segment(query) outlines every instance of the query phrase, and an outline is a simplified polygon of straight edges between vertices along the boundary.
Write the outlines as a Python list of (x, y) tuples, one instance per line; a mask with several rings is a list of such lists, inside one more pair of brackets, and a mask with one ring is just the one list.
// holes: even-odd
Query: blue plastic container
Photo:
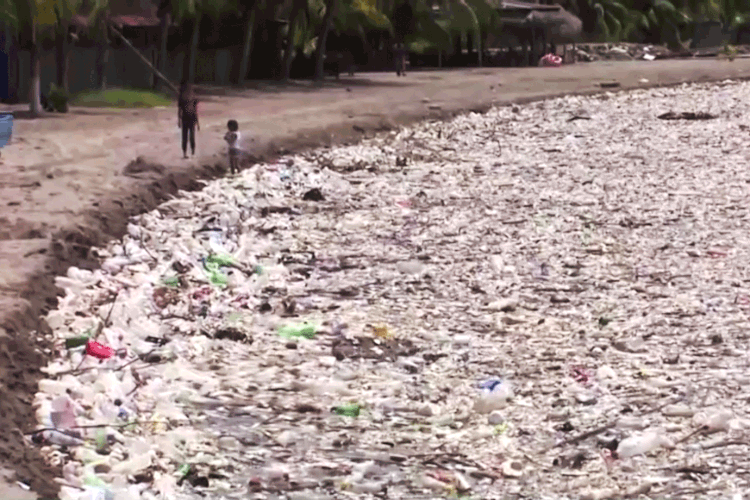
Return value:
[(0, 112), (0, 149), (6, 145), (10, 142), (12, 136), (13, 122), (13, 112)]

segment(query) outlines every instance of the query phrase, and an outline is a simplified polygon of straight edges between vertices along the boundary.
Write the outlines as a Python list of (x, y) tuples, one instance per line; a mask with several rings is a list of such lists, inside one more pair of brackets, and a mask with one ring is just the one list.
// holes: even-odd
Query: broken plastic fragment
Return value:
[(278, 328), (279, 335), (285, 338), (300, 338), (313, 339), (317, 332), (318, 328), (316, 324), (310, 323), (300, 323), (302, 324), (285, 325)]

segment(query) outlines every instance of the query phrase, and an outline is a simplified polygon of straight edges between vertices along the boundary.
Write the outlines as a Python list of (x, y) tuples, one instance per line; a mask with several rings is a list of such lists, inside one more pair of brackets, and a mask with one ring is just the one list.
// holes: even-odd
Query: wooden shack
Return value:
[[(557, 53), (560, 46), (566, 53), (568, 44), (574, 44), (579, 41), (582, 34), (582, 21), (576, 16), (557, 4), (549, 5), (513, 0), (500, 0), (498, 7), (502, 24), (501, 32), (491, 40), (491, 46), (503, 48), (511, 61), (511, 65), (522, 66), (537, 65), (541, 57), (546, 53), (550, 52)], [(572, 62), (576, 61), (573, 56)]]

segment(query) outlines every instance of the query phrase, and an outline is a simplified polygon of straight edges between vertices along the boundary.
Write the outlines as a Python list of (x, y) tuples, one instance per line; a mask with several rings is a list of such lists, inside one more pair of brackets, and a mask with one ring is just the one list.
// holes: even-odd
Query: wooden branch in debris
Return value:
[[(576, 444), (589, 438), (600, 434), (616, 426), (617, 422), (616, 420), (581, 434), (568, 439), (549, 447), (546, 451), (556, 448), (558, 448), (573, 444)], [(641, 416), (643, 416), (660, 411), (667, 406), (679, 402), (680, 398), (676, 399), (671, 399), (647, 411), (641, 413)]]

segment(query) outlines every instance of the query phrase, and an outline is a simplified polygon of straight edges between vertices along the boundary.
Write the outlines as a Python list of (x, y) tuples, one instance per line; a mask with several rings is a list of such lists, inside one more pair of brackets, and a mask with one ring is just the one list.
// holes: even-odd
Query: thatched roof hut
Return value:
[(548, 41), (555, 43), (573, 43), (579, 41), (583, 30), (582, 22), (578, 17), (564, 9), (559, 5), (546, 5), (514, 0), (502, 0), (498, 5), (503, 25), (513, 31), (524, 31), (538, 28), (544, 32)]
[(526, 21), (529, 26), (536, 26), (546, 30), (550, 41), (557, 43), (574, 43), (580, 41), (582, 33), (582, 22), (577, 16), (561, 8), (555, 11), (533, 11), (527, 16)]

